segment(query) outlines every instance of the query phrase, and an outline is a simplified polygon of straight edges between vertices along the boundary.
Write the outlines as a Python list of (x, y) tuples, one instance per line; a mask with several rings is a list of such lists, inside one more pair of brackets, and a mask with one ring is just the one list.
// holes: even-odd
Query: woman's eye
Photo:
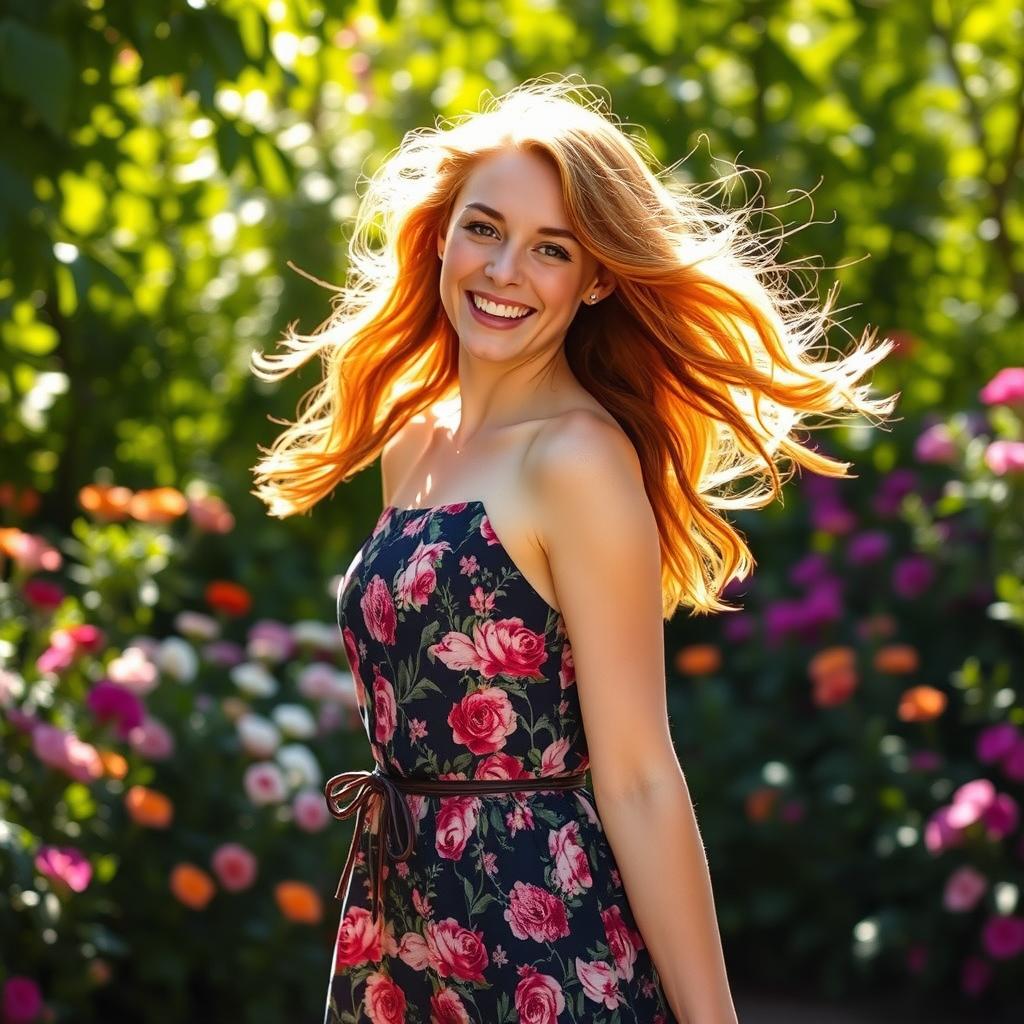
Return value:
[[(466, 231), (482, 237), (496, 237), (496, 232), (492, 224), (484, 222), (472, 222), (463, 226)], [(544, 243), (539, 247), (545, 255), (571, 262), (571, 256), (561, 247), (553, 243)], [(476, 230), (483, 228), (483, 232)]]

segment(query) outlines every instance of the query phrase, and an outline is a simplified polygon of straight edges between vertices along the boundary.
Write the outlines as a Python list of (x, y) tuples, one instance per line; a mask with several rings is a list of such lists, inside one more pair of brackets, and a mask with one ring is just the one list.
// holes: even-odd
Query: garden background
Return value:
[(754, 168), (721, 203), (744, 201), (755, 185), (788, 226), (783, 261), (818, 260), (820, 296), (837, 280), (846, 309), (835, 345), (873, 325), (900, 344), (873, 376), (878, 392), (902, 392), (895, 421), (884, 430), (858, 423), (817, 435), (827, 451), (855, 462), (856, 480), (794, 479), (783, 503), (738, 518), (759, 563), (751, 579), (729, 589), (745, 612), (701, 619), (680, 613), (666, 626), (671, 723), (707, 847), (733, 990), (773, 989), (845, 1005), (876, 992), (909, 1019), (1019, 1020), (1024, 1008), (1024, 847), (1019, 810), (1024, 790), (1024, 509), (1023, 10), (1010, 0), (864, 3), (855, 0), (402, 2), (9, 0), (0, 19), (0, 742), (0, 981), (5, 1021), (313, 1021), (322, 1014), (339, 906), (332, 898), (351, 828), (327, 817), (320, 788), (328, 775), (370, 762), (333, 613), (336, 583), (381, 506), (378, 472), (364, 473), (307, 516), (275, 521), (251, 494), (250, 468), (315, 379), (316, 366), (275, 388), (249, 373), (251, 350), (271, 350), (289, 322), (308, 333), (330, 313), (323, 281), (341, 282), (360, 172), (370, 172), (408, 129), (467, 109), (533, 75), (576, 72), (609, 91), (617, 114), (644, 129), (656, 154), (695, 184), (717, 176), (725, 159)]

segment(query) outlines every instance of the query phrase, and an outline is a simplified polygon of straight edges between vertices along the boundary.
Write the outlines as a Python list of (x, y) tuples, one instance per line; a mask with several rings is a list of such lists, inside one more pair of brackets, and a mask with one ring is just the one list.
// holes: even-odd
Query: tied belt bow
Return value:
[(376, 851), (368, 860), (372, 891), (372, 922), (374, 926), (383, 914), (383, 864), (385, 848), (393, 861), (406, 861), (413, 853), (416, 831), (412, 813), (404, 797), (405, 793), (447, 796), (475, 794), (479, 795), (536, 791), (565, 790), (584, 786), (587, 771), (569, 775), (512, 779), (420, 779), (387, 774), (377, 764), (372, 771), (351, 771), (338, 774), (329, 779), (324, 788), (328, 809), (335, 818), (342, 820), (355, 815), (354, 834), (336, 892), (336, 899), (346, 900), (363, 830), (368, 830), (368, 815), (371, 804), (376, 801), (379, 808)]

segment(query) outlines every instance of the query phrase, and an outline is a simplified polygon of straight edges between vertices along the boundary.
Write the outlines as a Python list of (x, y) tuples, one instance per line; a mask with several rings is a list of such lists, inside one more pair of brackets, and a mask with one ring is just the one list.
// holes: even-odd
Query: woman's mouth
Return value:
[[(537, 311), (521, 304), (507, 303), (494, 303), (471, 291), (465, 291), (470, 312), (477, 321), (484, 325), (495, 329), (504, 330), (513, 329), (533, 315)], [(480, 308), (481, 303), (487, 308)]]

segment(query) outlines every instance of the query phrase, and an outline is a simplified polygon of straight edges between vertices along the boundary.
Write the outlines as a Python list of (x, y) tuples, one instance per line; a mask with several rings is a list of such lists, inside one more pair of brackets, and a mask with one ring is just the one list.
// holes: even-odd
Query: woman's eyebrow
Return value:
[[(579, 244), (578, 240), (570, 230), (550, 227), (542, 227), (537, 229), (538, 233), (563, 238), (569, 239)], [(496, 220), (500, 221), (504, 223), (506, 219), (500, 212), (480, 202), (473, 202), (466, 204), (466, 209), (472, 208), (477, 209)]]

